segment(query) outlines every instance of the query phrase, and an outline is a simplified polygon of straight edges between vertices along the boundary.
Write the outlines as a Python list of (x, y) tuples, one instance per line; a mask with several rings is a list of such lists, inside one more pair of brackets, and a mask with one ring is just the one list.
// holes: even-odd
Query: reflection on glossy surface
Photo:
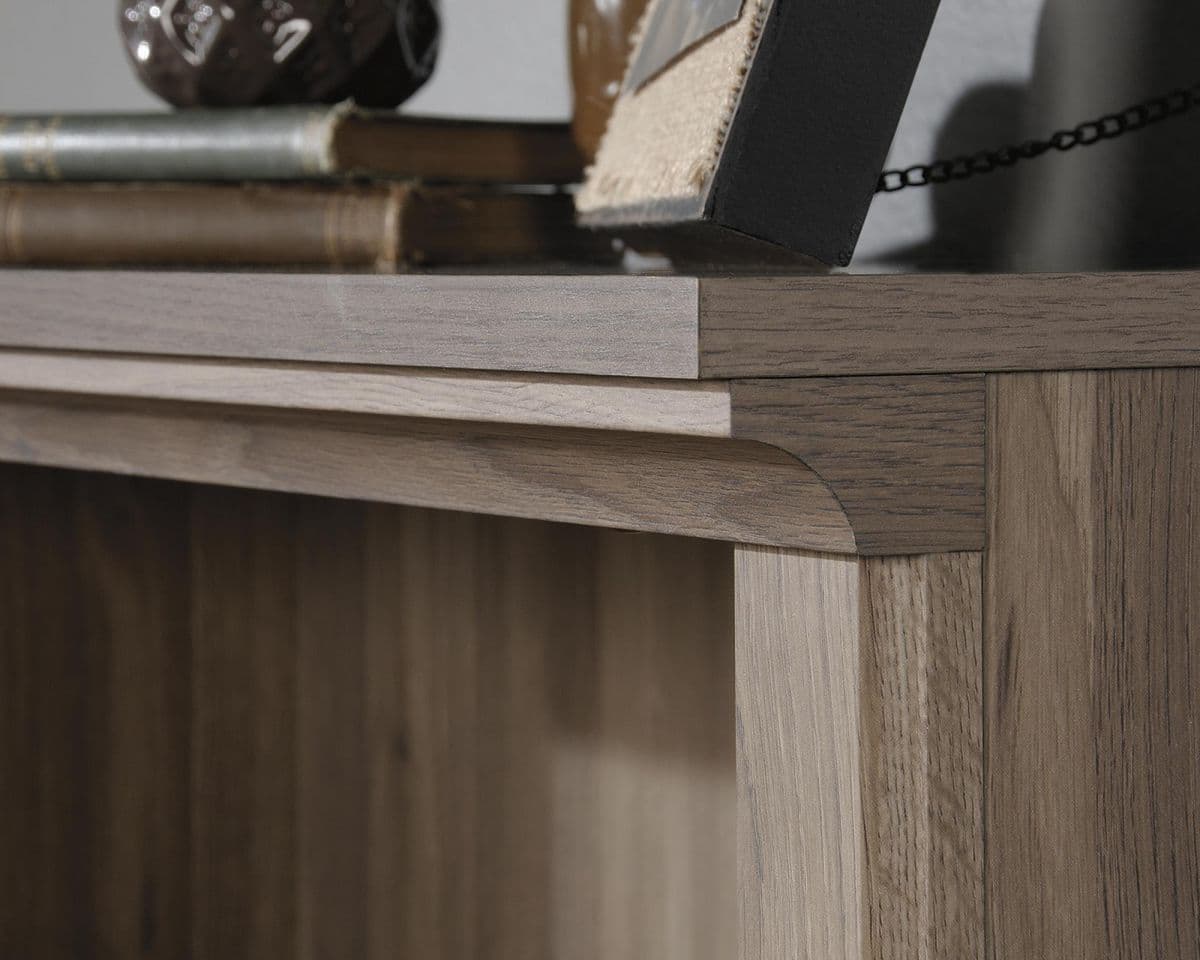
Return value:
[(122, 0), (119, 6), (119, 25), (128, 55), (140, 79), (150, 90), (176, 106), (242, 106), (283, 103), (333, 103), (353, 96), (363, 106), (396, 106), (410, 96), (431, 76), (437, 52), (440, 27), (438, 0), (345, 0), (331, 5), (327, 0)]
[(593, 157), (603, 135), (612, 106), (620, 89), (631, 46), (631, 36), (650, 0), (571, 0), (570, 46), (575, 109), (573, 126), (577, 143), (589, 158)]

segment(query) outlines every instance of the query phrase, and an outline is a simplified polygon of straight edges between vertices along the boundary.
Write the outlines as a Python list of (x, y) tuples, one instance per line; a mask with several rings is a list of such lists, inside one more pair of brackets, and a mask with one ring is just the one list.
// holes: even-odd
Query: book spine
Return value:
[(69, 184), (0, 184), (0, 265), (255, 267), (308, 266), (392, 270), (406, 267), (495, 263), (613, 260), (612, 239), (575, 226), (571, 196), (560, 193), (514, 193), (481, 189), (395, 185), (340, 186), (303, 185)]
[(0, 264), (79, 266), (149, 265), (202, 266), (322, 266), (389, 270), (398, 265), (401, 255), (398, 245), (400, 211), (406, 194), (403, 187), (351, 187), (331, 189), (313, 186), (136, 185), (14, 184), (0, 187)]
[(0, 116), (0, 181), (132, 181), (141, 180), (214, 181), (321, 179), (334, 173), (333, 136), (349, 107), (242, 109), (238, 110), (194, 110), (155, 114), (31, 116)]

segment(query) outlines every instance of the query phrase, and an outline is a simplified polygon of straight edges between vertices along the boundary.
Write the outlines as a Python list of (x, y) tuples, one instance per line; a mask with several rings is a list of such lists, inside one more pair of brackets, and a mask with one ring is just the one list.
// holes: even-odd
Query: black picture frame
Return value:
[[(595, 206), (583, 212), (582, 221), (593, 226), (687, 233), (692, 245), (699, 234), (718, 246), (724, 238), (744, 247), (747, 238), (829, 264), (846, 265), (851, 259), (938, 7), (938, 0), (772, 0), (712, 175), (694, 197), (649, 200), (630, 205)], [(640, 95), (637, 90), (625, 90), (621, 97)]]

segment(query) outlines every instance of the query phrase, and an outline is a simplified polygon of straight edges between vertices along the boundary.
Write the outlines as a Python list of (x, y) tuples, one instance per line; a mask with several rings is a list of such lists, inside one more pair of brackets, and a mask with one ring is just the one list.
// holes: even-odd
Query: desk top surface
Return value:
[(690, 380), (1200, 365), (1200, 272), (1048, 275), (941, 275), (724, 277), (593, 275), (364, 275), (10, 270), (0, 272), (0, 347), (276, 361), (289, 361)]
[(995, 276), (869, 276), (367, 275), (60, 271), (1, 271), (0, 276), (0, 460), (581, 523), (864, 556), (981, 549), (985, 535), (986, 372), (1147, 367), (1200, 367), (1200, 273)]

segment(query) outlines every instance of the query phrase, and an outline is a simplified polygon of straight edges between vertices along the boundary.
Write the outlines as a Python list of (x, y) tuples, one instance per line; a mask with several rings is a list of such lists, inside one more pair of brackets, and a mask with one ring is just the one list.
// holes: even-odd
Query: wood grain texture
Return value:
[(1052, 956), (1081, 960), (1175, 960), (1200, 954), (1200, 657), (1196, 653), (1200, 583), (1196, 520), (1200, 496), (1200, 371), (1193, 369), (1008, 375), (989, 378), (989, 532), (986, 670), (989, 698), (987, 717), (988, 900), (991, 960)]
[[(397, 794), (378, 793), (371, 837), (373, 931), (379, 923), (397, 935), (378, 956), (602, 958), (647, 956), (727, 958), (734, 951), (732, 667), (729, 546), (389, 508), (370, 509), (369, 567), (397, 572), (370, 606), (371, 722), (377, 744), (372, 777), (390, 765)], [(384, 689), (393, 684), (391, 715), (380, 713)], [(380, 850), (404, 851), (405, 859), (375, 857)]]
[(367, 666), (363, 641), (365, 614), (373, 599), (364, 590), (365, 511), (362, 503), (303, 500), (296, 504), (296, 537), (295, 576), (297, 715), (294, 733), (297, 761), (296, 801), (297, 931), (299, 960), (332, 960), (339, 957), (365, 957), (368, 936), (367, 915), (369, 837), (366, 814), (369, 779), (365, 739)]
[(295, 957), (296, 923), (297, 648), (294, 505), (287, 497), (263, 498), (246, 491), (209, 487), (189, 488), (160, 485), (176, 491), (190, 520), (189, 569), (178, 571), (191, 591), (191, 662), (180, 671), (190, 677), (191, 735), (177, 747), (190, 760), (191, 876), (193, 920), (192, 957)]
[(293, 958), (474, 958), (727, 960), (736, 951), (732, 547), (717, 543), (420, 510), (5, 466), (0, 471), (0, 684), (0, 777), (5, 788), (0, 833), (0, 946), (5, 956), (100, 960), (111, 956)]
[(189, 724), (188, 593), (173, 575), (187, 558), (188, 525), (173, 487), (123, 478), (79, 477), (8, 467), (0, 484), (0, 798), (0, 955), (54, 958), (137, 956), (166, 960), (190, 954), (189, 801), (186, 743)]
[(983, 694), (982, 685), (982, 558), (977, 554), (945, 554), (860, 561), (861, 696), (862, 764), (869, 898), (869, 956), (897, 960), (912, 958), (983, 958), (984, 948)]
[(726, 384), (709, 383), (439, 371), (328, 364), (271, 363), (8, 350), (0, 352), (0, 389), (251, 406), (314, 411), (360, 413), (420, 418), (721, 437), (730, 434), (730, 401)]
[[(96, 484), (78, 483), (75, 493), (75, 563), (79, 567), (80, 591), (73, 599), (86, 613), (83, 629), (71, 639), (86, 648), (87, 755), (78, 759), (104, 773), (90, 787), (76, 793), (72, 802), (88, 821), (92, 846), (91, 902), (95, 920), (94, 942), (101, 955), (177, 956), (186, 951), (190, 885), (180, 865), (189, 847), (188, 832), (177, 827), (187, 815), (186, 761), (176, 748), (190, 725), (186, 671), (178, 671), (178, 659), (187, 655), (187, 591), (182, 579), (159, 577), (180, 562), (188, 541), (185, 519), (177, 510), (176, 492), (151, 489), (151, 485), (110, 477)], [(71, 767), (60, 771), (71, 781)]]
[(700, 278), (700, 372), (704, 378), (779, 377), (1184, 366), (1200, 364), (1200, 328), (1192, 321), (1200, 306), (1200, 273), (1182, 271), (1157, 274), (827, 276), (823, 277)]
[(733, 436), (773, 444), (795, 455), (825, 481), (846, 512), (860, 554), (872, 555), (982, 549), (984, 530), (984, 381), (980, 375), (954, 376), (831, 378), (737, 381), (732, 384)]
[[(981, 375), (755, 380), (728, 384), (410, 370), (309, 364), (273, 364), (0, 350), (0, 388), (38, 393), (80, 407), (82, 396), (107, 402), (180, 401), (202, 405), (208, 420), (220, 420), (225, 433), (243, 405), (319, 415), (312, 421), (325, 446), (346, 446), (357, 426), (347, 426), (335, 441), (319, 414), (368, 413), (383, 425), (385, 416), (437, 422), (407, 427), (428, 436), (476, 430), (476, 426), (449, 428), (442, 421), (535, 427), (524, 447), (510, 429), (504, 455), (491, 443), (485, 452), (490, 461), (502, 460), (510, 487), (527, 467), (539, 485), (551, 460), (540, 448), (549, 428), (568, 428), (580, 448), (631, 444), (684, 451), (674, 437), (734, 437), (780, 448), (802, 463), (793, 465), (817, 501), (822, 496), (811, 484), (814, 472), (828, 488), (823, 499), (845, 514), (833, 524), (851, 528), (857, 553), (879, 555), (980, 548), (983, 540), (983, 381)], [(590, 484), (611, 490), (611, 502), (643, 480), (632, 454), (621, 467), (596, 462)], [(482, 468), (466, 464), (472, 454), (443, 445), (420, 484), (425, 487), (462, 463), (463, 471), (479, 474)], [(796, 516), (792, 521), (816, 521), (806, 540), (769, 540), (840, 552), (845, 544), (821, 538), (829, 517)], [(714, 457), (728, 460), (743, 454), (754, 462), (781, 461), (776, 452), (731, 443), (723, 449), (710, 445)], [(664, 435), (654, 440), (598, 436), (613, 431)], [(580, 480), (588, 457), (581, 454), (567, 468)], [(725, 487), (744, 481), (745, 467), (733, 467)], [(423, 505), (460, 508), (460, 503), (449, 499)], [(734, 539), (759, 543), (764, 535), (747, 533)], [(708, 529), (661, 528), (670, 532), (703, 533)], [(210, 474), (182, 479), (221, 480)], [(293, 431), (304, 421), (297, 416), (289, 422)], [(579, 521), (577, 513), (552, 518)], [(762, 488), (765, 477), (748, 481)], [(489, 508), (476, 500), (469, 509)]]
[(148, 475), (173, 479), (689, 535), (744, 542), (779, 543), (837, 552), (854, 552), (854, 539), (841, 508), (823, 482), (793, 457), (763, 444), (705, 438), (410, 421), (376, 417), (315, 417), (243, 410), (211, 410), (170, 404), (104, 405), (15, 398), (0, 405), (0, 459), (44, 465)]
[(6, 271), (0, 275), (0, 346), (237, 358), (690, 379), (697, 377), (697, 280), (688, 277), (431, 275), (388, 276), (303, 274), (92, 272), (86, 271)]
[(983, 957), (981, 563), (977, 553), (881, 559), (838, 558), (743, 546), (736, 551), (736, 653), (740, 955), (745, 960), (844, 960), (957, 960)]
[(422, 275), (392, 277), (8, 270), (0, 274), (0, 347), (291, 361), (675, 379), (718, 379), (1189, 366), (1200, 363), (1200, 334), (1189, 320), (1200, 306), (1200, 274), (1185, 271), (1157, 274), (826, 276), (710, 277)]
[(736, 549), (736, 675), (738, 754), (738, 870), (741, 960), (845, 960), (865, 958), (866, 860), (860, 761), (858, 589), (857, 560), (786, 554), (769, 549)]

